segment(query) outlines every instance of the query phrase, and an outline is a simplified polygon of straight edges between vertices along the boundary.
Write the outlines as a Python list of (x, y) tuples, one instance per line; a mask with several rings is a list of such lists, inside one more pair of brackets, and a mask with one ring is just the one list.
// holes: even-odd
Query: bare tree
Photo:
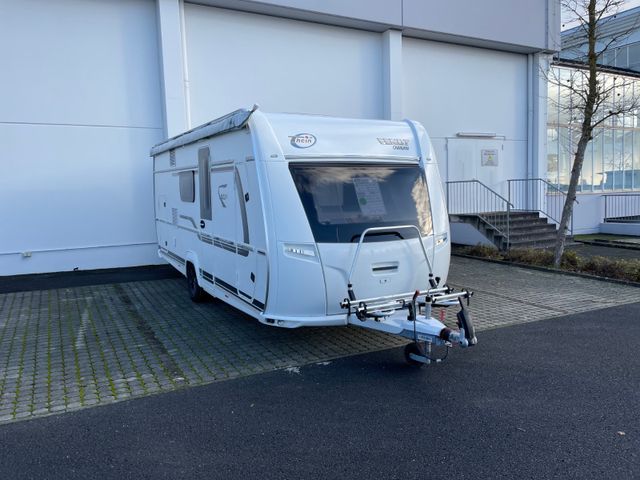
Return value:
[(558, 108), (563, 109), (569, 120), (570, 127), (578, 139), (573, 153), (573, 162), (566, 199), (563, 208), (554, 251), (554, 264), (558, 268), (563, 254), (570, 220), (572, 216), (578, 183), (580, 178), (587, 146), (593, 138), (595, 129), (609, 119), (638, 109), (638, 97), (630, 98), (622, 93), (630, 86), (629, 80), (622, 75), (612, 76), (609, 72), (606, 79), (602, 65), (605, 54), (612, 51), (621, 39), (629, 35), (633, 28), (613, 34), (606, 31), (606, 25), (627, 1), (625, 0), (562, 0), (562, 7), (571, 17), (570, 22), (577, 24), (575, 36), (586, 40), (572, 46), (579, 52), (578, 58), (584, 59), (583, 63), (559, 76), (558, 70), (551, 69), (547, 77), (548, 81), (559, 87), (564, 94), (560, 96)]

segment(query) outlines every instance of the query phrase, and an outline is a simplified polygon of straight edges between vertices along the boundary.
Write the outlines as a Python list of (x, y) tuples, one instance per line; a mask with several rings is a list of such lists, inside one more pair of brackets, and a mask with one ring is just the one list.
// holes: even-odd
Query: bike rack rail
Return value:
[(396, 225), (395, 226), (379, 227), (371, 227), (364, 230), (360, 236), (360, 237), (351, 267), (349, 272), (348, 283), (350, 286), (353, 273), (360, 251), (363, 241), (367, 234), (374, 232), (380, 232), (397, 230), (402, 229), (413, 229), (417, 231), (422, 251), (431, 274), (433, 271), (432, 262), (430, 262), (423, 242), (422, 233), (416, 225)]
[[(433, 359), (430, 354), (432, 345), (450, 346), (457, 344), (464, 348), (475, 345), (477, 341), (472, 320), (463, 302), (466, 298), (468, 304), (473, 292), (465, 290), (456, 292), (448, 286), (439, 286), (440, 278), (433, 276), (433, 261), (435, 257), (430, 261), (420, 230), (414, 225), (397, 225), (384, 227), (372, 227), (364, 230), (360, 236), (347, 279), (347, 296), (340, 304), (341, 308), (346, 309), (348, 322), (362, 327), (385, 332), (413, 340), (405, 349), (405, 357), (410, 364), (426, 364), (443, 359)], [(391, 231), (402, 229), (413, 229), (417, 230), (422, 252), (429, 270), (428, 281), (431, 288), (396, 294), (369, 298), (357, 299), (353, 290), (352, 279), (364, 240), (369, 233)], [(457, 313), (459, 330), (453, 330), (447, 327), (441, 322), (431, 318), (432, 307), (447, 307), (459, 305), (461, 310)], [(353, 314), (360, 322), (354, 323)], [(406, 308), (408, 315), (402, 313)]]

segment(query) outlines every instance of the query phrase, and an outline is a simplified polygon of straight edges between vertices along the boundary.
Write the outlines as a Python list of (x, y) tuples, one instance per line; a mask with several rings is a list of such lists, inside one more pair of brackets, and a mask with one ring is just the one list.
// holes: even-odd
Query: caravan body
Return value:
[(358, 298), (389, 298), (434, 286), (436, 276), (443, 286), (449, 269), (450, 249), (448, 220), (438, 167), (428, 135), (420, 124), (410, 121), (399, 122), (335, 118), (311, 115), (265, 113), (256, 108), (240, 110), (161, 143), (152, 149), (157, 234), (160, 256), (189, 278), (192, 287), (199, 287), (268, 325), (287, 327), (345, 325), (353, 321), (355, 311), (343, 301)]

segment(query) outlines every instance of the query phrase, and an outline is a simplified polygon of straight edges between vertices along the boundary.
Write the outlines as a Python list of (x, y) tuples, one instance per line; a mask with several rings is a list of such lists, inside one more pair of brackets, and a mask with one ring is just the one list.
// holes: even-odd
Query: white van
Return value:
[[(241, 109), (170, 139), (153, 147), (155, 210), (159, 255), (187, 277), (190, 297), (197, 302), (205, 292), (232, 305), (265, 324), (282, 327), (356, 325), (407, 337), (415, 341), (407, 349), (407, 359), (413, 362), (428, 363), (430, 358), (425, 349), (433, 344), (465, 346), (476, 343), (470, 318), (462, 303), (470, 292), (453, 292), (446, 284), (450, 258), (449, 225), (438, 168), (428, 135), (419, 123), (336, 118), (312, 115), (264, 113), (255, 106), (249, 110)], [(447, 306), (460, 303), (459, 330), (451, 330), (429, 316), (433, 305)]]

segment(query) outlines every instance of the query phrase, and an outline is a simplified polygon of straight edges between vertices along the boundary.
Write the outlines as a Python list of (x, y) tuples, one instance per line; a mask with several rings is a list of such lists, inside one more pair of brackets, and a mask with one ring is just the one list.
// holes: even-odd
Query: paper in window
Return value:
[(352, 179), (361, 212), (366, 216), (376, 217), (386, 215), (386, 210), (378, 181), (376, 179), (368, 177), (356, 177)]

